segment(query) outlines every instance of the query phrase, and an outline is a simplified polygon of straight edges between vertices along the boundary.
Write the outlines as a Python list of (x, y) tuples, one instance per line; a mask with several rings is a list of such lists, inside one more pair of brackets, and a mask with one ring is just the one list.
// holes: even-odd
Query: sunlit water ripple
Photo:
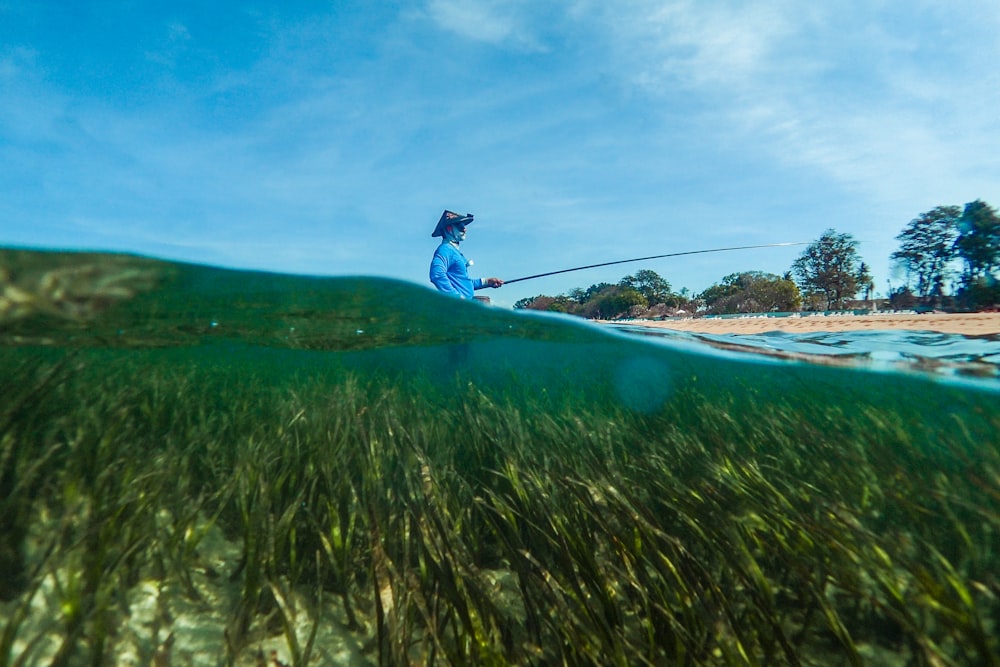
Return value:
[(969, 382), (983, 386), (1000, 383), (1000, 336), (993, 335), (972, 337), (926, 331), (896, 330), (794, 333), (776, 331), (757, 334), (718, 334), (696, 333), (633, 325), (613, 325), (616, 330), (649, 338), (668, 344), (695, 344), (750, 355), (763, 355), (812, 363), (846, 365), (882, 371), (929, 373), (935, 376)]

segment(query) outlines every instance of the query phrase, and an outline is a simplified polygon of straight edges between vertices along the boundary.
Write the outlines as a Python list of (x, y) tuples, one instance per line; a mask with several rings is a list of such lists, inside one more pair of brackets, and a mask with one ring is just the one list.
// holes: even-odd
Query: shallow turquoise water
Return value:
[(920, 375), (994, 391), (1000, 383), (1000, 335), (966, 336), (928, 331), (896, 330), (867, 330), (863, 331), (795, 333), (776, 331), (758, 334), (698, 334), (632, 325), (617, 325), (617, 329), (623, 333), (639, 335), (669, 344), (695, 343), (720, 349), (739, 350), (751, 356), (759, 354), (823, 365), (835, 364), (870, 371)]
[[(6, 251), (0, 255), (5, 292), (0, 304), (0, 344), (6, 356), (37, 350), (124, 354), (145, 351), (151, 359), (180, 359), (225, 364), (290, 379), (297, 373), (327, 373), (333, 380), (338, 369), (410, 379), (422, 377), (429, 387), (454, 388), (456, 378), (498, 395), (515, 386), (519, 392), (575, 393), (596, 402), (609, 401), (643, 413), (653, 413), (668, 403), (678, 389), (691, 386), (722, 397), (745, 392), (808, 404), (813, 401), (840, 402), (854, 409), (907, 410), (919, 395), (923, 419), (933, 422), (970, 409), (969, 425), (980, 429), (980, 415), (997, 411), (999, 340), (995, 337), (969, 338), (922, 332), (870, 332), (801, 335), (705, 336), (638, 327), (594, 325), (575, 318), (507, 310), (447, 298), (419, 285), (378, 278), (323, 278), (239, 271), (113, 255)], [(996, 444), (996, 433), (983, 431), (984, 443)]]
[[(377, 278), (321, 278), (226, 270), (122, 256), (0, 250), (0, 369), (16, 369), (21, 364), (73, 357), (99, 385), (102, 369), (190, 369), (203, 381), (274, 387), (294, 394), (300, 386), (337, 388), (346, 376), (373, 379), (427, 396), (428, 405), (454, 406), (474, 392), (518, 418), (541, 419), (537, 411), (566, 404), (579, 413), (625, 415), (637, 450), (666, 456), (691, 432), (701, 450), (719, 458), (706, 468), (695, 466), (678, 483), (690, 484), (697, 502), (725, 489), (712, 476), (719, 471), (763, 471), (816, 506), (816, 541), (828, 533), (823, 520), (887, 547), (896, 537), (932, 548), (907, 550), (907, 572), (925, 573), (937, 562), (925, 554), (941, 552), (967, 578), (976, 598), (968, 603), (993, 629), (1000, 606), (994, 537), (1000, 510), (1000, 477), (994, 468), (1000, 446), (997, 366), (1000, 340), (905, 332), (740, 336), (699, 336), (632, 327), (597, 326), (573, 318), (509, 311), (445, 297), (421, 286)], [(830, 466), (859, 441), (880, 446), (868, 461), (864, 450), (856, 456), (871, 468), (873, 494), (891, 496), (884, 509), (851, 506), (851, 494), (822, 489), (822, 470), (796, 454), (785, 459), (775, 449), (799, 436), (818, 439)], [(725, 504), (712, 510), (723, 524), (711, 527), (728, 539), (761, 518)], [(56, 431), (58, 409), (19, 406), (24, 415), (8, 427)], [(626, 477), (638, 486), (675, 491), (640, 461), (630, 462)], [(733, 466), (745, 441), (731, 441), (732, 432), (754, 440), (747, 467)], [(206, 413), (227, 413), (204, 388)], [(447, 462), (470, 480), (496, 471), (466, 470)], [(923, 526), (894, 522), (894, 515), (924, 518)], [(86, 405), (86, 395), (60, 396), (56, 387), (51, 395)], [(636, 487), (636, 496), (659, 502), (654, 493)], [(844, 605), (856, 611), (869, 601), (861, 597)], [(842, 552), (832, 548), (826, 562), (835, 562)], [(0, 475), (0, 500), (10, 485)], [(669, 465), (685, 471), (687, 462), (677, 460)], [(807, 453), (812, 442), (794, 442)], [(964, 625), (949, 637), (963, 637)], [(836, 581), (846, 591), (852, 582)], [(939, 631), (931, 621), (924, 630)]]
[[(1000, 386), (1000, 336), (971, 337), (915, 331), (866, 331), (839, 333), (728, 335), (693, 334), (633, 326), (598, 327), (575, 318), (493, 308), (447, 299), (422, 286), (379, 278), (322, 278), (230, 270), (155, 261), (119, 255), (44, 253), (0, 249), (0, 332), (6, 345), (40, 343), (52, 346), (139, 348), (203, 345), (220, 341), (280, 349), (305, 349), (338, 352), (366, 350), (383, 353), (400, 347), (421, 355), (433, 346), (460, 344), (481, 347), (528, 341), (573, 345), (594, 344), (641, 350), (621, 338), (638, 335), (671, 352), (753, 363), (755, 350), (784, 358), (835, 357), (843, 364), (865, 369), (929, 372), (930, 376), (980, 378), (979, 387), (988, 390)], [(502, 349), (490, 352), (494, 361), (516, 363), (518, 355)], [(736, 355), (719, 352), (727, 345), (747, 354)], [(626, 334), (613, 344), (611, 333)]]

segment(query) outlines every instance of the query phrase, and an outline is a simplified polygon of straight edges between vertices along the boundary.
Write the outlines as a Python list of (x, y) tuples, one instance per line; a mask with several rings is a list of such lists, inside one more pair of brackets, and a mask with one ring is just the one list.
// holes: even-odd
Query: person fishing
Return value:
[(504, 281), (495, 277), (470, 279), (467, 268), (472, 265), (472, 261), (467, 260), (459, 248), (460, 243), (465, 240), (467, 227), (473, 220), (473, 214), (459, 214), (445, 210), (432, 233), (432, 237), (441, 237), (442, 241), (435, 251), (431, 262), (429, 275), (431, 283), (441, 292), (465, 299), (472, 298), (474, 291), (487, 287), (497, 288), (503, 285)]

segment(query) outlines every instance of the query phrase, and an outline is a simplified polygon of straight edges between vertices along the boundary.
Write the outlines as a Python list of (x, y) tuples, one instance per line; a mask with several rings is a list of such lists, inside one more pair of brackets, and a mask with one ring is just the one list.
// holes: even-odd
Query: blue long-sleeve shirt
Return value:
[(469, 262), (457, 247), (448, 241), (439, 245), (434, 254), (430, 267), (430, 281), (441, 292), (464, 298), (472, 298), (474, 290), (480, 289), (485, 286), (481, 278), (472, 279), (468, 275), (467, 269)]

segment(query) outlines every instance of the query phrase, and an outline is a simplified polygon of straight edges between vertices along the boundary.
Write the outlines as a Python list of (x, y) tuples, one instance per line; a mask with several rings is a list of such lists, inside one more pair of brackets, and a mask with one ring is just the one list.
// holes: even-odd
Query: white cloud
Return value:
[(21, 46), (12, 46), (0, 51), (0, 79), (13, 79), (34, 68), (37, 57), (37, 52), (33, 49)]
[(192, 41), (192, 37), (187, 27), (179, 22), (171, 21), (163, 29), (163, 35), (156, 40), (156, 48), (145, 52), (146, 57), (152, 62), (170, 67), (175, 65), (179, 56), (188, 49)]
[(621, 8), (597, 10), (595, 14), (612, 29), (611, 47), (623, 69), (621, 74), (655, 98), (666, 101), (688, 96), (713, 112), (718, 124), (712, 130), (749, 150), (769, 151), (780, 163), (822, 171), (847, 188), (867, 193), (873, 200), (902, 200), (937, 191), (943, 197), (979, 187), (996, 196), (996, 160), (989, 156), (1000, 153), (1000, 122), (994, 110), (1000, 106), (1000, 77), (988, 62), (1000, 62), (1000, 48), (994, 36), (1000, 25), (1000, 9), (984, 0), (971, 0), (948, 6), (946, 23), (934, 3), (884, 2), (874, 5), (864, 2), (833, 6), (778, 0), (710, 3), (676, 0), (667, 3), (635, 1)]
[(544, 51), (545, 47), (534, 27), (541, 27), (531, 22), (530, 10), (534, 3), (524, 0), (429, 0), (426, 13), (437, 25), (466, 39), (501, 46), (506, 46), (525, 51)]
[(650, 48), (662, 53), (660, 61), (666, 75), (672, 79), (699, 86), (725, 86), (738, 89), (754, 77), (764, 74), (764, 69), (771, 64), (775, 43), (791, 31), (787, 18), (774, 7), (747, 5), (734, 9), (711, 5), (703, 8), (694, 3), (686, 0), (666, 5), (653, 11), (644, 22), (651, 31)]

